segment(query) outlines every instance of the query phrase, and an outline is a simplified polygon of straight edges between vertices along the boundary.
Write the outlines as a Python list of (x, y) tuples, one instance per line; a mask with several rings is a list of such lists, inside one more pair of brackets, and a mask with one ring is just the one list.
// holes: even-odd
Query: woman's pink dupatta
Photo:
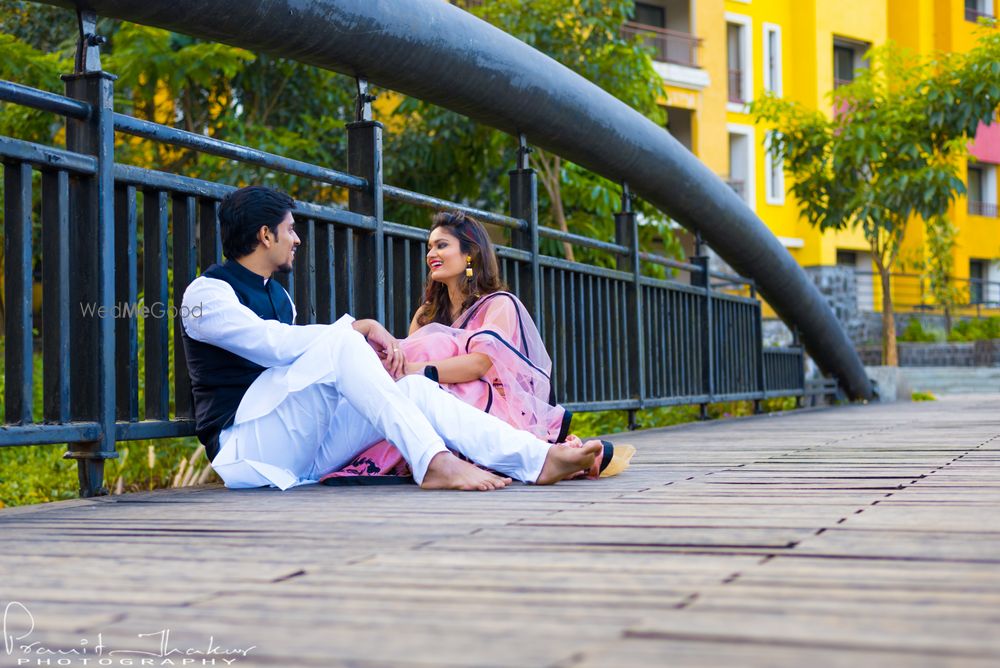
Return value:
[[(566, 439), (571, 414), (553, 401), (550, 378), (552, 364), (537, 328), (521, 302), (509, 292), (497, 292), (482, 297), (458, 318), (452, 327), (431, 323), (399, 342), (408, 362), (431, 362), (470, 353), (480, 353), (489, 356), (493, 366), (483, 378), (463, 383), (442, 384), (443, 388), (467, 403), (493, 415), (517, 428), (534, 433), (539, 439), (555, 443)], [(324, 476), (321, 482), (351, 484), (351, 478), (369, 476), (406, 476), (411, 473), (398, 450), (386, 441), (380, 441), (362, 453), (342, 469)]]

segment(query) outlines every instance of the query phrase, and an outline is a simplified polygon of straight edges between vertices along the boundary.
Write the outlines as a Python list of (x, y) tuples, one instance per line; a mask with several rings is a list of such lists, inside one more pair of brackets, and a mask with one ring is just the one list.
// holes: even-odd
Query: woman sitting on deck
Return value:
[[(426, 259), (429, 271), (423, 302), (413, 316), (408, 338), (399, 341), (406, 363), (394, 375), (423, 374), (440, 383), (442, 387), (468, 403), (548, 442), (580, 443), (578, 437), (568, 435), (572, 414), (555, 402), (550, 380), (552, 364), (537, 328), (521, 302), (507, 290), (500, 276), (496, 253), (485, 229), (479, 221), (462, 213), (441, 212), (434, 216)], [(360, 455), (350, 465), (327, 478), (388, 474), (405, 475), (405, 463), (392, 446), (382, 441)], [(606, 441), (604, 455), (587, 474), (592, 478), (617, 474), (627, 467), (635, 448), (628, 446), (615, 447)]]

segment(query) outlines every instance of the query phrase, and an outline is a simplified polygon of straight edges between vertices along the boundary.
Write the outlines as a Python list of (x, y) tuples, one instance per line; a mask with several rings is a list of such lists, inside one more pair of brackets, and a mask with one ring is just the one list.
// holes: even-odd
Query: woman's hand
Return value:
[(364, 335), (369, 343), (381, 359), (384, 367), (393, 378), (397, 379), (403, 375), (406, 363), (405, 356), (399, 345), (399, 340), (392, 336), (381, 324), (373, 320), (365, 320), (358, 323), (362, 326), (356, 328)]

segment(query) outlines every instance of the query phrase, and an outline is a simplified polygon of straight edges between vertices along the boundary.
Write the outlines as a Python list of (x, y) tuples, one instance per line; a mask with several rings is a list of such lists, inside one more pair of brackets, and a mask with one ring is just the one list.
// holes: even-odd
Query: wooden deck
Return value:
[[(174, 665), (203, 665), (211, 642), (218, 652), (254, 647), (230, 665), (315, 666), (768, 666), (783, 665), (884, 666), (1000, 666), (1000, 395), (979, 395), (915, 404), (859, 406), (693, 425), (628, 435), (639, 450), (633, 467), (619, 478), (542, 487), (519, 486), (493, 493), (431, 493), (408, 487), (231, 491), (215, 486), (0, 511), (0, 606), (8, 605), (7, 636), (25, 631), (27, 607), (36, 625), (28, 640), (52, 651), (88, 647), (89, 665), (95, 665), (98, 633), (105, 651), (131, 649), (161, 654), (160, 633), (170, 631), (166, 649), (194, 653), (169, 655)], [(17, 649), (0, 662), (18, 665)]]

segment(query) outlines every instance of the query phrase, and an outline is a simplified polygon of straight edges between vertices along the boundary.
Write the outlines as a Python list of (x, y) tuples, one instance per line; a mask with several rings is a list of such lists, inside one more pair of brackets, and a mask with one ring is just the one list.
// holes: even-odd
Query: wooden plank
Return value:
[(67, 647), (84, 634), (101, 633), (105, 644), (125, 646), (140, 634), (169, 626), (174, 644), (204, 643), (211, 633), (217, 646), (258, 646), (240, 665), (490, 666), (773, 665), (996, 665), (1000, 660), (1000, 527), (995, 510), (1000, 496), (1000, 397), (949, 399), (928, 405), (854, 407), (740, 421), (723, 421), (627, 435), (639, 450), (632, 469), (617, 478), (540, 487), (520, 485), (491, 494), (432, 493), (406, 487), (228, 491), (216, 485), (58, 504), (36, 510), (0, 511), (0, 552), (5, 595), (23, 598), (36, 609), (37, 639)]

